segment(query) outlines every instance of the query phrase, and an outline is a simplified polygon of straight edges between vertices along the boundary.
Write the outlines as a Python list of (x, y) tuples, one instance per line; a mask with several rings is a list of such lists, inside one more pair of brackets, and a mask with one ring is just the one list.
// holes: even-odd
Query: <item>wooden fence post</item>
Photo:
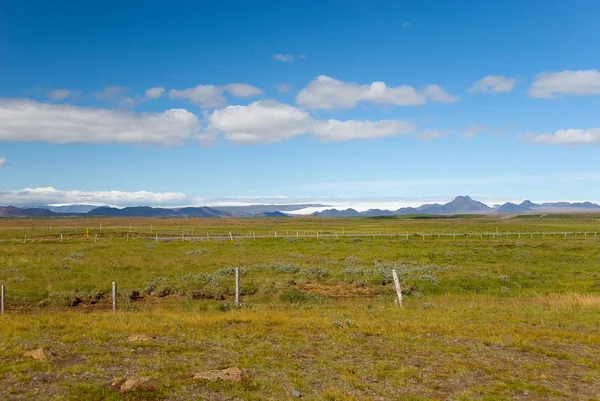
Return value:
[(240, 285), (240, 278), (239, 269), (237, 266), (235, 269), (235, 284), (236, 288), (235, 299), (235, 305), (239, 305)]
[(1, 291), (0, 298), (0, 314), (4, 314), (5, 308), (5, 292), (6, 292), (5, 288), (6, 288), (4, 284), (0, 286), (2, 287), (1, 288), (0, 293)]
[(401, 309), (402, 307), (402, 297), (401, 288), (397, 274), (395, 269), (393, 269), (392, 272), (393, 277), (396, 290), (398, 299), (398, 304)]
[(117, 286), (116, 282), (112, 282), (112, 311), (115, 312), (116, 312), (116, 302), (117, 290)]

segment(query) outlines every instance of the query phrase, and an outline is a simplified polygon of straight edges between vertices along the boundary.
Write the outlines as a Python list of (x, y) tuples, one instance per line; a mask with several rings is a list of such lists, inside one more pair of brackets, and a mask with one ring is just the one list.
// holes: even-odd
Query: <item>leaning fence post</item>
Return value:
[(235, 269), (235, 283), (236, 287), (235, 300), (235, 304), (238, 305), (239, 305), (239, 300), (240, 286), (240, 282), (239, 269), (237, 266)]
[(230, 232), (229, 231), (230, 240), (233, 241), (232, 233)]
[(117, 290), (117, 286), (116, 282), (112, 282), (112, 311), (115, 312), (116, 312), (116, 302)]
[(0, 314), (4, 314), (5, 308), (5, 284), (1, 285), (0, 304)]
[(401, 288), (397, 274), (395, 269), (393, 269), (392, 272), (393, 277), (397, 294), (398, 298), (398, 303), (399, 307), (402, 307), (402, 297)]

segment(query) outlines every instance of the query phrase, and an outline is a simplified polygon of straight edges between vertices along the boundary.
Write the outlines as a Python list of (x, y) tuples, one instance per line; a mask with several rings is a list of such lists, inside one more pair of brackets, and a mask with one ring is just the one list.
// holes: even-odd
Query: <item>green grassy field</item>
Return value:
[[(527, 399), (600, 400), (600, 235), (600, 215), (548, 215), (511, 218), (464, 216), (456, 218), (316, 219), (62, 219), (0, 220), (0, 282), (6, 285), (7, 312), (0, 318), (0, 399), (147, 399), (271, 400), (292, 399), (293, 389), (309, 400)], [(162, 385), (157, 391), (121, 394), (109, 386), (113, 378), (128, 375), (157, 377)], [(242, 382), (212, 382), (190, 378), (196, 372), (238, 366), (243, 372)], [(404, 308), (396, 308), (391, 270), (396, 269), (402, 283)], [(234, 239), (152, 241), (152, 236), (227, 237), (230, 231)], [(234, 267), (241, 268), (242, 307), (234, 306)], [(22, 355), (27, 351), (42, 347), (54, 354), (48, 361), (35, 361)], [(112, 314), (110, 293), (112, 281), (118, 282), (118, 312)], [(467, 235), (422, 238), (420, 234), (456, 233)], [(148, 335), (148, 341), (127, 341), (131, 335)], [(476, 234), (508, 232), (513, 235), (495, 237)], [(581, 233), (565, 236), (543, 235), (554, 232)], [(302, 237), (318, 232), (329, 237)], [(269, 238), (241, 238), (252, 234)]]

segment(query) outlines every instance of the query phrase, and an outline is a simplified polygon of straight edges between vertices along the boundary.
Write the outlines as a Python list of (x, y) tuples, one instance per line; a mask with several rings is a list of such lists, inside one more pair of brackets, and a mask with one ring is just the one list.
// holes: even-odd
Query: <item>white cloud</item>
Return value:
[(225, 85), (221, 87), (226, 91), (227, 91), (233, 96), (238, 98), (242, 98), (256, 96), (260, 95), (264, 92), (262, 90), (256, 87), (246, 84), (233, 83), (234, 84)]
[(480, 92), (487, 93), (500, 93), (509, 92), (513, 90), (517, 82), (516, 78), (510, 78), (505, 76), (499, 75), (489, 75), (476, 82), (470, 87), (468, 91), (472, 93)]
[(458, 101), (458, 98), (447, 93), (437, 85), (427, 85), (420, 91), (411, 86), (403, 85), (389, 88), (384, 82), (378, 81), (373, 82), (369, 85), (361, 85), (355, 82), (344, 82), (327, 76), (321, 75), (298, 93), (296, 100), (299, 105), (311, 109), (346, 109), (355, 107), (359, 101), (368, 101), (380, 104), (384, 103), (404, 106), (425, 104), (427, 99), (435, 101), (450, 102)]
[(566, 70), (555, 73), (543, 73), (536, 76), (532, 85), (529, 91), (529, 96), (537, 98), (553, 98), (557, 95), (595, 95), (600, 94), (600, 70), (586, 70), (574, 71)]
[(137, 113), (42, 103), (28, 100), (0, 99), (0, 141), (20, 142), (31, 141), (41, 141), (55, 143), (108, 143), (177, 145), (193, 135), (199, 130), (199, 121), (196, 115), (184, 109), (172, 109), (159, 113)]
[(145, 96), (151, 99), (154, 99), (159, 98), (163, 95), (165, 91), (165, 87), (154, 87), (145, 91)]
[(296, 55), (292, 54), (274, 54), (272, 59), (279, 61), (287, 63), (290, 63), (296, 60), (303, 60), (307, 59), (305, 54), (300, 54)]
[(66, 89), (57, 89), (50, 91), (46, 94), (49, 99), (53, 101), (57, 101), (64, 100), (70, 97), (73, 98), (77, 97), (80, 95), (80, 91), (74, 91)]
[(240, 98), (260, 95), (264, 92), (260, 89), (246, 84), (238, 84), (234, 83), (221, 86), (209, 85), (199, 85), (195, 87), (182, 90), (169, 90), (169, 98), (184, 99), (193, 102), (204, 108), (210, 108), (223, 106), (227, 101), (224, 95), (225, 92), (229, 92), (232, 96)]
[(0, 191), (0, 204), (18, 206), (23, 205), (30, 206), (56, 204), (103, 204), (123, 206), (135, 206), (140, 205), (155, 206), (168, 205), (172, 206), (186, 204), (189, 198), (184, 194), (180, 192), (167, 192), (159, 193), (144, 191), (129, 192), (121, 191), (90, 191), (68, 190), (61, 190), (50, 187), (44, 187), (42, 188), (28, 188), (5, 191)]
[(92, 96), (100, 100), (110, 100), (118, 98), (124, 96), (129, 92), (129, 88), (120, 86), (108, 86), (101, 91), (92, 93)]
[(414, 131), (415, 127), (412, 123), (405, 121), (386, 120), (378, 121), (361, 121), (351, 120), (345, 121), (329, 120), (323, 121), (315, 121), (313, 129), (313, 134), (320, 139), (326, 141), (339, 141), (355, 139), (372, 139), (410, 133)]
[(600, 128), (593, 128), (591, 129), (561, 129), (552, 134), (542, 134), (528, 133), (524, 136), (527, 140), (535, 144), (549, 144), (560, 145), (583, 146), (600, 146)]
[(282, 93), (286, 93), (290, 91), (291, 90), (291, 86), (288, 84), (282, 83), (284, 84), (280, 84), (276, 85), (276, 88), (278, 92)]
[(459, 97), (450, 94), (444, 91), (440, 86), (435, 84), (431, 84), (424, 87), (422, 90), (423, 95), (428, 99), (434, 101), (448, 103), (453, 103), (458, 101)]
[(451, 131), (447, 130), (425, 130), (416, 134), (415, 137), (418, 139), (426, 141), (431, 140), (443, 138), (451, 135)]
[(227, 139), (239, 143), (271, 143), (289, 139), (302, 135), (311, 134), (324, 141), (333, 141), (355, 139), (368, 139), (409, 133), (414, 130), (413, 123), (402, 121), (361, 121), (315, 120), (306, 112), (289, 105), (267, 100), (254, 102), (247, 106), (230, 106), (223, 109), (214, 111), (209, 118), (208, 132), (215, 130), (224, 134)]
[(476, 136), (479, 134), (500, 134), (505, 131), (497, 129), (491, 127), (487, 125), (473, 123), (463, 130), (462, 131), (462, 136), (466, 138), (471, 138)]
[(7, 162), (5, 158), (4, 157), (0, 157), (0, 168), (1, 168), (7, 165)]
[(231, 106), (213, 112), (209, 119), (210, 126), (223, 133), (227, 139), (235, 142), (246, 143), (265, 143), (276, 142), (307, 133), (311, 128), (313, 121), (308, 114), (292, 106), (271, 101), (256, 101), (247, 106)]

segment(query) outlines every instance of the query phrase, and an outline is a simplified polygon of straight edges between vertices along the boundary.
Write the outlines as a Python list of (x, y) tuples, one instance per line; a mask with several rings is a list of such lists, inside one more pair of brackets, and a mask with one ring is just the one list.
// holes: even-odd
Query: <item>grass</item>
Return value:
[[(132, 221), (132, 233), (150, 229), (174, 233), (182, 229), (217, 233), (262, 231), (379, 232), (527, 231), (593, 231), (599, 227), (598, 215), (585, 216), (502, 219), (487, 216), (452, 219), (290, 219), (186, 220), (102, 219), (104, 238), (96, 243), (79, 237), (57, 242), (56, 233), (81, 230), (83, 224), (99, 228), (99, 220), (0, 220), (0, 239), (28, 231), (31, 243), (0, 242), (0, 282), (7, 285), (8, 312), (0, 318), (0, 399), (85, 399), (104, 400), (143, 399), (275, 400), (290, 399), (293, 388), (309, 400), (418, 400), (597, 399), (600, 382), (600, 237), (572, 237), (419, 239), (399, 237), (275, 238), (193, 242), (154, 242), (142, 239), (122, 239)], [(157, 391), (121, 395), (109, 386), (114, 378), (126, 375), (154, 376), (164, 385)], [(243, 369), (244, 377), (241, 383), (207, 382), (189, 378), (196, 372), (235, 366)], [(391, 270), (395, 268), (402, 282), (404, 309), (396, 308)], [(24, 351), (45, 347), (55, 355), (48, 362), (23, 358)], [(234, 267), (241, 268), (242, 306), (234, 306)], [(118, 313), (110, 312), (110, 282), (119, 283)], [(128, 342), (128, 336), (144, 334), (152, 339), (146, 342)]]

